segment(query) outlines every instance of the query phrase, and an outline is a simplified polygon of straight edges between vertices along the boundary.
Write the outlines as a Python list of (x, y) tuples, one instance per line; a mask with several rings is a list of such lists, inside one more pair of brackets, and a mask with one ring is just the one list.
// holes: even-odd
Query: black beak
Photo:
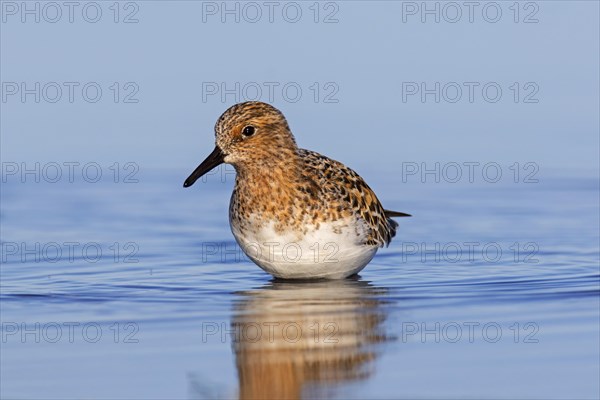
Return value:
[(185, 187), (189, 187), (193, 185), (198, 179), (211, 170), (224, 162), (224, 158), (225, 156), (221, 150), (217, 145), (212, 152), (192, 173), (185, 181), (183, 185)]

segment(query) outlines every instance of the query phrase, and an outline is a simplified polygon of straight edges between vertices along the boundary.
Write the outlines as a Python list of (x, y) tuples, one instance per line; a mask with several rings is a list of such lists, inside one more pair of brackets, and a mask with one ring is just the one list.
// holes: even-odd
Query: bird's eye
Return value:
[(255, 132), (255, 128), (252, 126), (247, 126), (243, 128), (242, 133), (245, 137), (252, 136)]

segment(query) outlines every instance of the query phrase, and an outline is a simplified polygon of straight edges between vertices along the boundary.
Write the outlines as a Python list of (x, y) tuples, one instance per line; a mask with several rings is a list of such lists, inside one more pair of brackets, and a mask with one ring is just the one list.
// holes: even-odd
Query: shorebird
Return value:
[(243, 102), (235, 105), (226, 110), (217, 121), (215, 127), (216, 146), (212, 152), (192, 173), (184, 182), (184, 187), (189, 187), (202, 176), (223, 162), (233, 165), (237, 173), (229, 210), (229, 219), (232, 232), (238, 244), (248, 257), (266, 272), (277, 278), (288, 279), (341, 279), (357, 274), (370, 262), (379, 248), (387, 246), (395, 235), (398, 225), (391, 217), (409, 217), (407, 213), (385, 210), (372, 190), (356, 172), (339, 162), (312, 151), (299, 148), (283, 114), (273, 106), (262, 102)]

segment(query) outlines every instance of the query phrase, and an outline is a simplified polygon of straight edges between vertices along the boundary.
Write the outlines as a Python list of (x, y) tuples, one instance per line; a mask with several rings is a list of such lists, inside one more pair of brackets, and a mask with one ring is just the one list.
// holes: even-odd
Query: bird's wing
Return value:
[(300, 149), (301, 156), (305, 163), (306, 179), (314, 183), (313, 187), (318, 187), (318, 191), (314, 195), (322, 205), (322, 209), (326, 210), (328, 219), (336, 220), (344, 217), (353, 216), (363, 221), (368, 228), (368, 233), (365, 238), (365, 245), (376, 245), (382, 247), (389, 244), (396, 232), (397, 223), (389, 218), (393, 216), (408, 216), (408, 214), (386, 211), (383, 207), (373, 191), (357, 173), (343, 164), (313, 151)]

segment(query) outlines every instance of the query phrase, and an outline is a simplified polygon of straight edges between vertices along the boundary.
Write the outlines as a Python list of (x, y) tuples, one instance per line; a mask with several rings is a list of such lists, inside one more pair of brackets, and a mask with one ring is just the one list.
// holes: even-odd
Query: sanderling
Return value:
[(356, 274), (370, 262), (379, 248), (389, 244), (399, 225), (390, 217), (403, 217), (411, 215), (384, 209), (373, 191), (357, 173), (343, 164), (315, 152), (299, 148), (283, 114), (271, 105), (260, 102), (244, 102), (231, 107), (222, 114), (215, 125), (216, 147), (183, 183), (187, 188), (206, 173), (222, 163), (232, 164), (237, 173), (229, 210), (230, 226), (235, 239), (247, 256), (266, 272), (278, 278), (289, 279), (315, 279), (319, 278), (340, 279)]

